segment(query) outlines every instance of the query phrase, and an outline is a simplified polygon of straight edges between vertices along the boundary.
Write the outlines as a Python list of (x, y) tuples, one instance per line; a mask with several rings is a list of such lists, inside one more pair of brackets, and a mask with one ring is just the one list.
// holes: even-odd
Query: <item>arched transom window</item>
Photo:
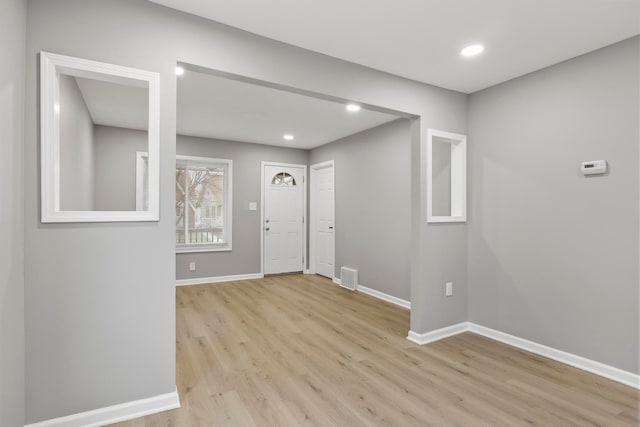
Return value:
[(294, 177), (290, 174), (286, 172), (280, 172), (275, 175), (272, 179), (271, 184), (273, 185), (292, 186), (296, 186), (296, 182)]

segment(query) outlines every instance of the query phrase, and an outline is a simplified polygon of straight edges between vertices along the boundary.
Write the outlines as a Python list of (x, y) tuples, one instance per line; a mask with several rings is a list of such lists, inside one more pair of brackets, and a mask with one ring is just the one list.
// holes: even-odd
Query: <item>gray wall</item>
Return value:
[(94, 150), (95, 154), (93, 166), (94, 174), (95, 209), (107, 211), (136, 211), (136, 152), (148, 152), (148, 132), (109, 126), (95, 125), (94, 130)]
[(3, 65), (0, 69), (0, 143), (0, 358), (0, 426), (15, 427), (24, 425), (24, 263), (23, 259), (24, 251), (23, 223), (24, 207), (23, 185), (24, 105), (24, 57), (26, 26), (26, 3), (22, 0), (1, 0), (0, 5), (0, 49), (2, 53)]
[(401, 119), (339, 140), (312, 150), (309, 161), (310, 165), (329, 160), (335, 160), (336, 209), (335, 216), (335, 276), (340, 278), (340, 267), (344, 266), (359, 269), (359, 284), (406, 300), (410, 300), (410, 244), (411, 240), (410, 161), (411, 138), (409, 120)]
[(27, 71), (25, 146), (25, 225), (26, 421), (30, 423), (171, 392), (175, 385), (175, 265), (173, 248), (174, 216), (172, 186), (164, 185), (161, 192), (160, 222), (136, 223), (69, 224), (43, 224), (39, 223), (38, 54), (41, 50), (159, 72), (161, 76), (161, 93), (160, 98), (161, 182), (172, 182), (175, 157), (175, 68), (177, 51), (167, 33), (167, 12), (159, 7), (150, 7), (146, 1), (35, 1), (28, 1)]
[[(465, 320), (467, 303), (464, 292), (445, 300), (444, 281), (452, 280), (465, 289), (467, 257), (466, 224), (437, 227), (425, 225), (424, 149), (420, 142), (428, 127), (466, 134), (466, 95), (411, 81), (253, 35), (140, 0), (28, 0), (28, 11), (25, 170), (25, 264), (27, 423), (170, 392), (175, 384), (175, 265), (173, 184), (174, 176), (176, 127), (175, 118), (176, 92), (175, 63), (179, 61), (335, 97), (412, 113), (422, 118), (412, 122), (411, 215), (413, 228), (411, 262), (412, 330), (422, 332)], [(161, 72), (161, 193), (160, 222), (151, 223), (89, 224), (43, 224), (39, 223), (37, 53), (42, 50)]]
[(74, 77), (66, 75), (60, 75), (60, 206), (61, 210), (78, 211), (89, 211), (94, 210), (94, 124), (81, 92)]
[[(260, 239), (262, 227), (260, 223), (261, 201), (261, 161), (271, 161), (306, 165), (308, 161), (308, 150), (272, 147), (264, 145), (199, 138), (184, 136), (177, 136), (177, 154), (183, 155), (230, 159), (233, 161), (233, 210), (232, 251), (191, 253), (176, 254), (176, 279), (183, 279), (260, 273)], [(196, 272), (190, 272), (187, 267), (191, 261), (196, 262)], [(257, 211), (248, 211), (249, 202), (257, 202)]]
[(451, 216), (451, 144), (443, 139), (437, 138), (433, 138), (432, 151), (432, 209), (433, 216)]
[[(469, 312), (471, 321), (632, 372), (638, 373), (638, 319), (639, 129), (639, 62), (640, 38), (637, 37), (474, 94), (470, 97), (469, 146), (470, 159), (471, 211), (469, 226)], [(607, 176), (585, 178), (579, 172), (580, 161), (606, 159), (611, 170)]]

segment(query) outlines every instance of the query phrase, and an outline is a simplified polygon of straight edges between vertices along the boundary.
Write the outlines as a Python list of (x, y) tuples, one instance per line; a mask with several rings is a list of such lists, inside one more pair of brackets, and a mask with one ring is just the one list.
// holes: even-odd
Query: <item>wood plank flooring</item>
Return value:
[(558, 426), (638, 426), (638, 390), (470, 333), (463, 334), (424, 346), (415, 345), (405, 339), (409, 328), (409, 311), (362, 294), (345, 290), (318, 276), (294, 275), (246, 281), (182, 287), (177, 288), (177, 379), (182, 408), (117, 424), (121, 427), (202, 426), (514, 426), (527, 425)]

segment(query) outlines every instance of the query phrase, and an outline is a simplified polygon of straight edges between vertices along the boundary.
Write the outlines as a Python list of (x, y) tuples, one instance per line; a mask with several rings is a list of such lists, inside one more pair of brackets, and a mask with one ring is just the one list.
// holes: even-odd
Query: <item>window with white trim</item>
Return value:
[(176, 246), (177, 252), (192, 252), (226, 250), (231, 250), (232, 212), (232, 160), (201, 157), (183, 156), (176, 156)]

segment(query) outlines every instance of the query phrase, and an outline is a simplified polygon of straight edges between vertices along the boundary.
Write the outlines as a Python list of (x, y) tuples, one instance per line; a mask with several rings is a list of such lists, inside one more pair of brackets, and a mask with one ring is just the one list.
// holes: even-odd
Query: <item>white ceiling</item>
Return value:
[[(397, 119), (397, 116), (362, 109), (354, 114), (345, 110), (345, 104), (328, 101), (188, 70), (178, 78), (177, 127), (177, 134), (305, 149), (310, 149), (378, 125)], [(293, 134), (295, 138), (292, 142), (282, 139), (285, 133)]]
[(77, 83), (94, 124), (146, 131), (148, 127), (148, 98), (149, 100), (148, 89), (136, 86), (130, 86), (93, 79), (74, 77)]
[[(150, 0), (156, 3), (197, 15), (260, 35), (401, 76), (461, 92), (470, 93), (605, 46), (640, 33), (640, 0), (324, 0), (320, 1), (306, 0)], [(461, 48), (472, 43), (485, 44), (485, 53), (476, 58), (462, 58), (459, 54)]]
[[(184, 135), (304, 149), (311, 149), (370, 128), (395, 120), (397, 116), (362, 109), (354, 114), (345, 110), (345, 104), (328, 101), (188, 70), (178, 78), (177, 133)], [(148, 89), (80, 77), (70, 77), (75, 78), (94, 124), (139, 130), (148, 130)], [(293, 134), (295, 138), (292, 142), (283, 139), (285, 133)]]

